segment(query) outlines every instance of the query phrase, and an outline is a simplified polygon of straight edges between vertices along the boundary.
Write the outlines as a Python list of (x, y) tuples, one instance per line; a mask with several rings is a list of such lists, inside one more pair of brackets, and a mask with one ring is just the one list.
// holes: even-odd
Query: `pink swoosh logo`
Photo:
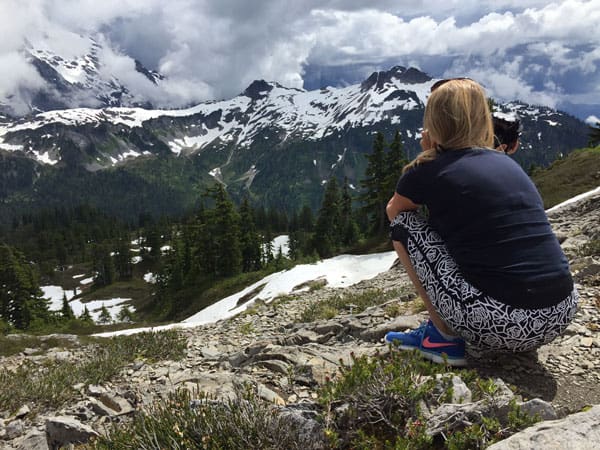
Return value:
[(422, 343), (423, 347), (428, 348), (439, 348), (450, 347), (458, 345), (457, 343), (435, 343), (430, 341), (430, 337), (428, 335), (423, 341)]

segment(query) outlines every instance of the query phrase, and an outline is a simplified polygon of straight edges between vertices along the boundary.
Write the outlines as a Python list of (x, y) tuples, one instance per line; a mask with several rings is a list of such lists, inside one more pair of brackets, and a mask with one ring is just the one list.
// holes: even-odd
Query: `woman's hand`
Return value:
[(412, 202), (409, 198), (402, 196), (395, 192), (394, 195), (389, 201), (386, 207), (386, 211), (388, 218), (391, 222), (400, 212), (414, 210), (419, 206)]

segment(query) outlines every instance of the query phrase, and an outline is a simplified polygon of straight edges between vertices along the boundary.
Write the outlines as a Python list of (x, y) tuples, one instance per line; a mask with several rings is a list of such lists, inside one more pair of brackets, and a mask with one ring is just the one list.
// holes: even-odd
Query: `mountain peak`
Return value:
[(386, 71), (373, 72), (366, 80), (361, 83), (362, 90), (368, 90), (374, 87), (376, 90), (380, 90), (384, 87), (385, 83), (390, 82), (394, 79), (407, 84), (422, 84), (433, 79), (425, 73), (416, 68), (412, 67), (406, 68), (402, 66), (393, 66), (390, 70)]
[(242, 95), (249, 97), (253, 100), (258, 100), (263, 98), (267, 96), (269, 92), (273, 89), (273, 85), (261, 79), (262, 80), (256, 80), (251, 83), (244, 91)]

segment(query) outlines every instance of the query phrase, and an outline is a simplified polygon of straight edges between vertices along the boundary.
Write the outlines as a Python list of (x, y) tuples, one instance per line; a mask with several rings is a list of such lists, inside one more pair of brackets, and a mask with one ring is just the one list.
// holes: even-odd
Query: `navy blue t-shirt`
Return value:
[(483, 292), (506, 304), (526, 308), (540, 308), (557, 304), (571, 293), (573, 285), (567, 260), (551, 228), (544, 210), (542, 201), (534, 184), (517, 163), (503, 153), (487, 149), (468, 149), (442, 151), (435, 160), (413, 167), (400, 178), (396, 189), (397, 193), (412, 200), (415, 204), (426, 205), (429, 211), (429, 224), (439, 233), (466, 280)]

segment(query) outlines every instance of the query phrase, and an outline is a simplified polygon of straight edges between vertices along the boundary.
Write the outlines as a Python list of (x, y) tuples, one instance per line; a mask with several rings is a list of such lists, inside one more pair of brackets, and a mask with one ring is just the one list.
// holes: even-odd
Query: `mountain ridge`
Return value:
[[(216, 182), (224, 184), (235, 198), (250, 195), (252, 200), (283, 208), (308, 203), (314, 210), (319, 206), (323, 182), (333, 176), (341, 180), (347, 178), (350, 185), (358, 188), (366, 166), (365, 155), (371, 151), (374, 134), (381, 132), (389, 142), (398, 130), (409, 160), (418, 153), (423, 112), (431, 86), (436, 80), (414, 68), (396, 66), (388, 71), (372, 73), (363, 83), (339, 88), (331, 87), (308, 91), (261, 80), (254, 81), (239, 95), (231, 99), (203, 102), (188, 108), (170, 110), (116, 107), (98, 109), (82, 108), (42, 112), (31, 117), (14, 120), (7, 118), (0, 122), (0, 165), (34, 167), (16, 175), (31, 188), (23, 190), (4, 174), (4, 189), (0, 194), (5, 204), (14, 205), (26, 198), (29, 204), (52, 203), (78, 196), (57, 185), (59, 179), (74, 176), (70, 171), (77, 169), (78, 182), (70, 188), (78, 192), (80, 184), (110, 183), (110, 178), (117, 178), (110, 187), (98, 184), (90, 196), (101, 207), (107, 200), (93, 197), (97, 191), (113, 191), (117, 198), (131, 194), (121, 192), (130, 184), (143, 184), (153, 213), (181, 211), (194, 203), (193, 194), (198, 188)], [(515, 101), (495, 106), (501, 111), (518, 113), (524, 125), (521, 148), (516, 157), (523, 167), (546, 166), (559, 157), (586, 143), (587, 126), (576, 118), (549, 108), (532, 106)], [(155, 207), (150, 199), (160, 197), (161, 184), (171, 186), (175, 178), (179, 184), (171, 202)], [(157, 171), (165, 176), (159, 183), (155, 180)], [(119, 208), (124, 210), (140, 208), (130, 204)], [(57, 192), (55, 199), (41, 190)], [(13, 161), (24, 157), (32, 162)], [(47, 180), (52, 177), (56, 180), (48, 185)]]

